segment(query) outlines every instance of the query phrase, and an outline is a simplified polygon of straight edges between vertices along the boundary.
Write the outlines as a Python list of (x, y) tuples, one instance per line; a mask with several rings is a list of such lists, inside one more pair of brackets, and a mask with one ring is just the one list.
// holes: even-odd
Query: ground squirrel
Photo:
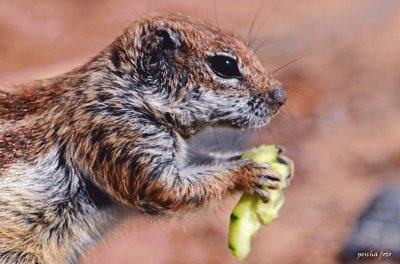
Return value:
[(207, 126), (223, 126), (240, 128), (264, 126), (286, 101), (285, 89), (263, 67), (252, 51), (235, 35), (199, 21), (178, 15), (144, 17), (134, 23), (117, 39), (86, 64), (60, 76), (0, 90), (0, 263), (76, 263), (80, 253), (99, 239), (106, 228), (121, 219), (121, 211), (134, 210), (145, 214), (172, 215), (201, 207), (214, 200), (220, 200), (236, 192), (253, 192), (268, 201), (268, 194), (259, 186), (266, 184), (273, 189), (280, 183), (279, 175), (271, 171), (268, 164), (260, 165), (248, 160), (240, 160), (240, 155), (234, 154), (215, 155), (211, 153), (200, 153), (188, 147), (185, 140)]

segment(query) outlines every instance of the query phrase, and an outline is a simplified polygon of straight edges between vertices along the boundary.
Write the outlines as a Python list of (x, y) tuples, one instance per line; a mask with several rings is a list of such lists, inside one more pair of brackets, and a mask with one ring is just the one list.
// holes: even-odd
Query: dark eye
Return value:
[(220, 77), (225, 78), (241, 78), (242, 76), (238, 68), (238, 65), (236, 60), (230, 57), (221, 55), (215, 55), (209, 59), (209, 64), (214, 73)]

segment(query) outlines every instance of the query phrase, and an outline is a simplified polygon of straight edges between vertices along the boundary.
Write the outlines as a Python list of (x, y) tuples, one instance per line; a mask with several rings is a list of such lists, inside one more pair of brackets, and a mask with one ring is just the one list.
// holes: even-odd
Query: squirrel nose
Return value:
[(287, 98), (287, 96), (285, 90), (281, 84), (274, 84), (268, 94), (271, 99), (278, 104), (282, 105), (286, 102)]

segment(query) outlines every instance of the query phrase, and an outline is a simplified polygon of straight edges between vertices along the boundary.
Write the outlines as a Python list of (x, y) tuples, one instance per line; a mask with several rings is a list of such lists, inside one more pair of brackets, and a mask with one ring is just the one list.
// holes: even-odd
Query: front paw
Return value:
[(268, 191), (265, 190), (266, 188), (271, 189), (280, 189), (282, 182), (282, 177), (279, 173), (272, 171), (271, 166), (267, 163), (258, 164), (254, 165), (254, 172), (255, 176), (253, 184), (252, 191), (255, 194), (264, 202), (268, 202), (270, 199)]
[(243, 159), (241, 165), (242, 169), (241, 176), (244, 178), (240, 179), (245, 182), (245, 189), (244, 191), (256, 194), (259, 198), (265, 202), (269, 202), (269, 193), (263, 188), (274, 189), (280, 189), (282, 184), (282, 177), (279, 173), (272, 171), (270, 164), (266, 163), (257, 163), (249, 159)]
[(294, 175), (295, 171), (295, 169), (294, 162), (290, 159), (287, 157), (283, 155), (281, 155), (277, 157), (277, 162), (278, 162), (282, 164), (286, 165), (290, 168), (289, 170), (290, 172), (286, 179), (288, 184), (289, 184)]

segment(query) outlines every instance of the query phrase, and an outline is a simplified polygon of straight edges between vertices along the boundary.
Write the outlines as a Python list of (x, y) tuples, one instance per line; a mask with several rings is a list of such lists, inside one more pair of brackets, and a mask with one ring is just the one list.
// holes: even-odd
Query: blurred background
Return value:
[[(283, 145), (296, 164), (296, 175), (286, 195), (286, 201), (279, 219), (260, 232), (254, 241), (251, 256), (243, 263), (341, 263), (341, 252), (357, 229), (359, 214), (366, 211), (371, 200), (383, 187), (400, 185), (400, 2), (396, 0), (301, 0), (249, 0), (245, 1), (211, 0), (166, 1), (92, 0), (44, 0), (40, 1), (18, 0), (11, 1), (1, 0), (0, 8), (0, 84), (11, 84), (51, 76), (70, 69), (88, 60), (120, 34), (128, 24), (142, 15), (158, 12), (164, 13), (177, 12), (196, 17), (246, 37), (254, 19), (252, 36), (258, 37), (255, 46), (260, 45), (257, 54), (269, 71), (279, 69), (275, 74), (288, 90), (289, 102), (268, 128), (236, 134), (230, 131), (212, 130), (194, 140), (194, 144), (205, 140), (217, 149), (249, 148), (266, 142)], [(110, 233), (105, 240), (82, 256), (81, 263), (165, 263), (170, 264), (237, 263), (227, 248), (227, 235), (230, 213), (238, 196), (201, 211), (172, 219), (137, 219), (127, 221)], [(383, 220), (392, 228), (391, 257), (374, 258), (361, 257), (374, 263), (396, 263), (395, 251), (400, 249), (400, 228), (390, 221), (400, 221), (400, 213)], [(400, 194), (391, 196), (387, 201), (400, 203)], [(363, 250), (351, 253), (354, 257)], [(380, 240), (386, 238), (379, 233)]]

